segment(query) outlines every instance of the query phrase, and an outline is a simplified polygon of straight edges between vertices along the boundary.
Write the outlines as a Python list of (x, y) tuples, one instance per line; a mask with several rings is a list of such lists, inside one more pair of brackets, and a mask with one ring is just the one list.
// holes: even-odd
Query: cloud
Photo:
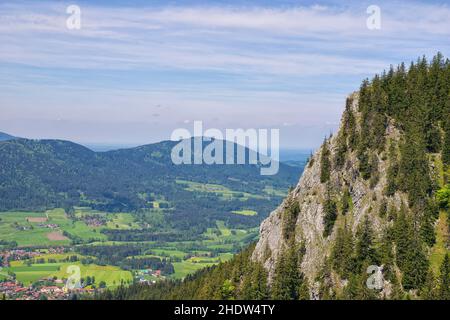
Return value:
[(81, 2), (82, 30), (67, 30), (66, 2), (13, 1), (0, 3), (0, 78), (2, 125), (8, 125), (8, 121), (29, 117), (36, 119), (69, 119), (80, 122), (89, 118), (103, 123), (157, 121), (169, 128), (171, 123), (183, 123), (184, 119), (200, 120), (215, 119), (225, 126), (281, 126), (291, 131), (308, 124), (319, 126), (335, 124), (339, 117), (346, 94), (357, 89), (361, 80), (383, 70), (392, 63), (411, 60), (423, 54), (431, 55), (440, 50), (446, 55), (450, 55), (450, 8), (444, 4), (398, 1), (394, 2), (380, 1), (382, 29), (373, 31), (366, 28), (367, 6), (357, 3), (343, 5), (332, 3), (317, 5), (262, 6), (255, 1), (255, 5), (149, 5), (138, 8)]
[[(396, 43), (405, 48), (417, 43), (417, 38), (427, 38), (430, 42), (430, 34), (440, 37), (450, 36), (450, 9), (445, 6), (416, 5), (403, 7), (399, 6), (382, 11), (382, 30), (377, 33), (367, 29), (365, 23), (367, 15), (364, 9), (339, 9), (332, 7), (320, 6), (281, 8), (267, 8), (259, 7), (239, 8), (221, 7), (113, 8), (82, 5), (82, 30), (68, 30), (65, 26), (66, 14), (64, 5), (49, 3), (26, 5), (6, 4), (0, 6), (1, 27), (0, 34), (3, 46), (0, 56), (0, 61), (47, 67), (114, 69), (155, 69), (210, 70), (219, 72), (309, 75), (348, 73), (357, 74), (375, 71), (386, 65), (385, 59), (373, 58), (380, 49), (376, 45), (390, 46)], [(365, 47), (370, 51), (365, 55), (361, 52)], [(409, 42), (407, 35), (414, 39)]]

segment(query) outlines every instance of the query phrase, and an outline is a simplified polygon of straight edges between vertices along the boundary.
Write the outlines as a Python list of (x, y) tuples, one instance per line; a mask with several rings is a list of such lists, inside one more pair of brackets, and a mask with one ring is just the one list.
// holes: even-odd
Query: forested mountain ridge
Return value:
[[(295, 183), (294, 176), (301, 170), (280, 163), (280, 172), (274, 176), (261, 176), (257, 165), (173, 165), (170, 155), (172, 148), (177, 142), (167, 141), (135, 148), (104, 152), (95, 152), (85, 147), (68, 141), (16, 139), (0, 142), (0, 211), (13, 210), (43, 210), (51, 208), (65, 208), (67, 212), (74, 206), (85, 206), (93, 209), (110, 212), (134, 212), (153, 207), (153, 201), (159, 201), (168, 219), (176, 229), (190, 229), (215, 223), (218, 218), (236, 224), (242, 223), (248, 226), (257, 226), (264, 215), (276, 207), (282, 197), (282, 193)], [(229, 213), (243, 208), (257, 212), (262, 214), (249, 217)], [(230, 196), (222, 201), (218, 193), (222, 191)], [(205, 189), (204, 185), (219, 189), (216, 193)], [(274, 189), (266, 189), (267, 185)]]
[[(268, 299), (401, 299), (408, 298), (431, 299), (450, 299), (449, 225), (450, 184), (450, 61), (437, 54), (430, 63), (424, 57), (407, 67), (403, 64), (363, 82), (359, 91), (349, 96), (338, 132), (325, 140), (321, 148), (310, 160), (297, 186), (261, 226), (259, 241), (232, 260), (188, 278), (182, 283), (165, 282), (152, 287), (135, 285), (128, 289), (122, 288), (114, 292), (107, 292), (101, 297), (109, 299)], [(383, 278), (381, 287), (371, 288), (367, 286), (369, 265), (381, 267)]]
[(3, 132), (0, 132), (0, 141), (4, 141), (16, 139), (16, 137), (10, 135)]

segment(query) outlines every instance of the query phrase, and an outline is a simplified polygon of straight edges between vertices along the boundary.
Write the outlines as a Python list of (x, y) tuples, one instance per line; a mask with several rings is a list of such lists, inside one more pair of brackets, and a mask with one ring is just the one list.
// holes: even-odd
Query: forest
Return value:
[[(298, 175), (302, 168), (281, 164), (279, 174), (272, 176), (261, 176), (257, 165), (173, 165), (170, 158), (171, 148), (177, 143), (169, 141), (135, 148), (105, 152), (94, 152), (82, 146), (68, 141), (14, 139), (0, 142), (0, 211), (20, 210), (41, 211), (56, 208), (64, 208), (66, 212), (72, 212), (74, 207), (89, 207), (95, 210), (110, 212), (126, 212), (133, 213), (145, 220), (149, 212), (156, 207), (164, 212), (162, 225), (179, 230), (185, 230), (192, 234), (198, 234), (215, 225), (215, 220), (224, 220), (231, 226), (256, 227), (269, 212), (274, 209), (291, 185), (295, 184)], [(262, 214), (252, 216), (245, 216), (229, 213), (246, 209)], [(118, 232), (107, 235), (112, 239), (131, 237)], [(169, 235), (160, 235), (160, 237), (174, 237)], [(200, 189), (197, 185), (207, 185)]]

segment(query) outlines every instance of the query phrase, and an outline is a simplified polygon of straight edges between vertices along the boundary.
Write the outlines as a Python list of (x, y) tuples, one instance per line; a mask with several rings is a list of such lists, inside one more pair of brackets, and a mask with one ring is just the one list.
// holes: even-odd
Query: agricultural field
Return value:
[(286, 191), (282, 189), (278, 189), (274, 188), (271, 186), (265, 186), (263, 191), (268, 195), (272, 196), (285, 197), (286, 195)]
[(59, 271), (51, 274), (51, 277), (65, 278), (69, 275), (67, 272), (67, 268), (71, 265), (78, 265), (80, 268), (82, 277), (95, 277), (96, 283), (105, 282), (107, 287), (112, 287), (120, 285), (121, 282), (127, 283), (131, 283), (133, 279), (132, 274), (130, 271), (121, 270), (119, 267), (113, 266), (101, 266), (93, 264), (87, 265), (83, 265), (80, 263), (66, 263), (61, 265)]
[(201, 183), (190, 181), (180, 180), (176, 180), (176, 183), (179, 184), (184, 185), (184, 189), (187, 191), (193, 192), (212, 193), (220, 197), (218, 198), (224, 200), (229, 200), (234, 198), (238, 198), (242, 201), (246, 201), (249, 199), (265, 199), (266, 197), (249, 193), (244, 192), (234, 191), (224, 186), (216, 184), (211, 184)]
[[(129, 213), (105, 213), (92, 210), (88, 208), (75, 208), (75, 220), (69, 218), (66, 214), (63, 209), (56, 209), (43, 212), (0, 212), (0, 240), (11, 241), (16, 241), (19, 247), (34, 246), (48, 246), (69, 245), (71, 242), (71, 238), (77, 238), (83, 241), (107, 241), (107, 236), (100, 231), (104, 229), (115, 229), (123, 230), (140, 229), (139, 225), (135, 221), (133, 215)], [(97, 216), (107, 221), (104, 225), (88, 225), (83, 219), (87, 216), (93, 217)]]
[(62, 219), (59, 214), (54, 215), (54, 212), (41, 213), (31, 212), (4, 212), (0, 214), (0, 240), (11, 241), (16, 241), (19, 246), (35, 246), (66, 245), (70, 244), (70, 239), (58, 240), (52, 240), (47, 236), (53, 232), (61, 232), (60, 228), (55, 229), (39, 226), (45, 224), (54, 224), (64, 220), (64, 225), (68, 224), (68, 219)]
[(235, 210), (237, 211), (232, 211), (232, 213), (240, 215), (249, 216), (256, 216), (258, 213), (256, 211), (252, 210)]
[(177, 262), (173, 263), (175, 269), (175, 273), (170, 278), (177, 279), (181, 279), (201, 269), (217, 264), (221, 262), (225, 262), (229, 260), (234, 256), (230, 253), (225, 253), (220, 255), (217, 257), (201, 257), (203, 256), (196, 257), (192, 257), (186, 260), (181, 262)]
[(80, 267), (80, 276), (83, 278), (90, 277), (94, 277), (97, 284), (104, 281), (108, 287), (118, 286), (122, 281), (128, 283), (132, 281), (132, 273), (129, 271), (122, 270), (118, 267), (112, 266), (102, 266), (93, 264), (85, 265), (78, 261), (74, 262), (60, 262), (62, 260), (71, 254), (65, 254), (63, 255), (47, 255), (39, 256), (47, 261), (50, 259), (55, 260), (59, 262), (34, 264), (29, 265), (24, 261), (12, 261), (10, 267), (3, 269), (3, 271), (9, 271), (15, 274), (17, 280), (25, 285), (29, 285), (39, 280), (47, 278), (55, 278), (65, 280), (71, 275), (67, 271), (67, 267), (75, 265)]
[(125, 230), (138, 229), (140, 228), (138, 224), (135, 221), (134, 217), (129, 213), (119, 213), (117, 214), (109, 214), (110, 218), (110, 219), (105, 226), (109, 229), (116, 229)]
[(14, 264), (8, 268), (8, 271), (13, 272), (16, 276), (16, 280), (17, 280), (27, 286), (37, 281), (45, 278), (49, 278), (52, 274), (58, 272), (61, 266), (60, 264), (36, 264), (28, 266), (24, 264), (20, 263), (21, 264)]
[[(166, 277), (158, 277), (151, 273), (147, 274), (141, 274), (140, 270), (121, 269), (120, 264), (98, 263), (97, 257), (77, 254), (77, 246), (124, 246), (141, 248), (142, 254), (135, 256), (129, 256), (124, 259), (140, 258), (158, 258), (172, 264), (174, 272), (165, 276), (174, 279), (182, 279), (200, 269), (231, 259), (234, 253), (257, 237), (257, 228), (247, 229), (236, 229), (229, 227), (225, 221), (217, 220), (216, 225), (198, 236), (198, 240), (181, 241), (109, 241), (103, 230), (132, 231), (141, 229), (142, 222), (138, 222), (132, 213), (107, 213), (90, 209), (86, 207), (75, 207), (73, 212), (69, 215), (62, 209), (49, 210), (45, 212), (6, 212), (0, 213), (0, 240), (10, 241), (16, 241), (19, 247), (41, 247), (33, 251), (41, 254), (31, 260), (10, 261), (10, 266), (1, 270), (0, 279), (4, 279), (8, 276), (8, 272), (14, 274), (17, 280), (27, 286), (43, 279), (54, 278), (64, 280), (68, 278), (67, 267), (71, 265), (76, 265), (80, 267), (82, 277), (95, 277), (97, 285), (103, 280), (108, 287), (118, 286), (121, 282), (129, 283), (133, 281), (133, 272), (136, 272), (136, 279), (142, 279), (152, 281), (158, 281)], [(159, 209), (155, 208), (146, 213), (153, 216), (154, 225), (163, 218), (163, 212)], [(66, 249), (66, 253), (50, 254), (47, 248), (58, 247), (63, 245)], [(242, 210), (231, 213), (246, 216), (257, 215), (256, 211), (248, 210)], [(68, 256), (77, 256), (78, 261), (68, 262)], [(215, 188), (215, 191), (229, 192), (222, 189)], [(86, 258), (90, 258), (89, 262), (82, 263)], [(77, 242), (72, 241), (77, 238)]]
[(185, 261), (181, 262), (177, 262), (173, 263), (175, 269), (175, 273), (172, 276), (173, 279), (182, 279), (188, 275), (194, 273), (199, 270), (213, 265), (217, 263), (197, 263)]

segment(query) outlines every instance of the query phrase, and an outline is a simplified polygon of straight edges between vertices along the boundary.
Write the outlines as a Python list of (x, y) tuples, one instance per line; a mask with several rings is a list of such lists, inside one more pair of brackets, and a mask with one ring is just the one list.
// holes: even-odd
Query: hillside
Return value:
[[(450, 63), (439, 54), (429, 63), (422, 57), (408, 68), (403, 64), (362, 83), (360, 90), (349, 96), (338, 132), (325, 140), (321, 148), (310, 160), (297, 186), (261, 226), (260, 238), (255, 247), (250, 247), (232, 260), (210, 270), (203, 271), (181, 283), (162, 283), (150, 288), (137, 286), (103, 296), (112, 299), (181, 299), (185, 298), (204, 299), (326, 299), (401, 299), (408, 298), (431, 299), (450, 299), (449, 226), (450, 188)], [(370, 266), (378, 266), (384, 280), (376, 284), (368, 271)], [(370, 288), (366, 285), (368, 281), (377, 286)]]
[(6, 141), (16, 139), (16, 137), (10, 135), (3, 132), (0, 132), (0, 142), (2, 141)]
[[(82, 146), (68, 141), (16, 139), (0, 143), (0, 211), (15, 210), (24, 210), (41, 211), (54, 208), (65, 208), (68, 213), (74, 206), (85, 207), (108, 212), (136, 212), (152, 208), (156, 205), (165, 212), (164, 217), (169, 225), (177, 229), (194, 229), (201, 233), (211, 226), (215, 226), (217, 220), (223, 220), (234, 226), (243, 225), (254, 228), (279, 202), (290, 186), (295, 184), (294, 178), (302, 169), (281, 164), (279, 173), (274, 176), (261, 176), (259, 168), (254, 165), (196, 165), (176, 166), (172, 164), (170, 153), (175, 142), (168, 141), (136, 148), (96, 153)], [(252, 216), (232, 214), (244, 210), (251, 210), (260, 214)]]

